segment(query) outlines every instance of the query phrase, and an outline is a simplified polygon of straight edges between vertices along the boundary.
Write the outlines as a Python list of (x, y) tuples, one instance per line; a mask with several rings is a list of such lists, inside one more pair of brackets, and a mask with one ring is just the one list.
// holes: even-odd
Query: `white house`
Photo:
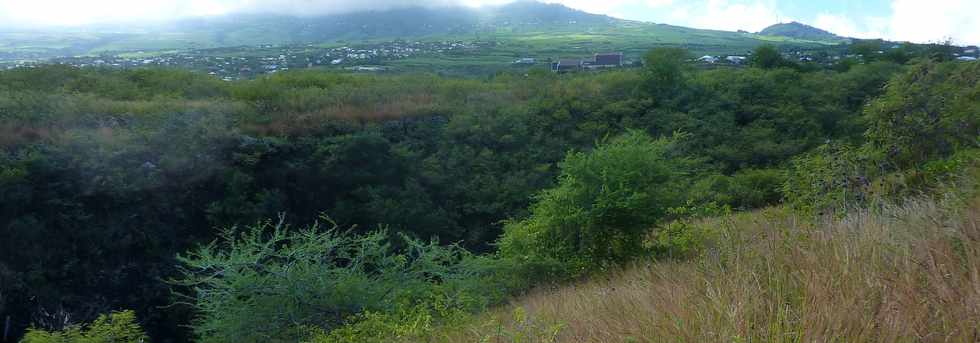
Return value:
[(718, 60), (718, 58), (713, 56), (707, 55), (706, 55), (697, 59), (698, 62), (711, 63), (716, 63)]
[(743, 56), (728, 56), (724, 59), (733, 64), (741, 64), (745, 62), (747, 58)]

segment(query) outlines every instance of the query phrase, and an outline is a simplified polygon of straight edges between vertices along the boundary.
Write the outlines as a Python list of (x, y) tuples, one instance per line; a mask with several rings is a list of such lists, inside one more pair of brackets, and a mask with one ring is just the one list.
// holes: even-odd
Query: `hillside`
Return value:
[[(908, 333), (888, 326), (909, 319), (923, 336), (942, 331), (951, 341), (974, 341), (957, 329), (975, 313), (963, 309), (976, 299), (959, 270), (977, 266), (974, 255), (946, 259), (944, 244), (972, 254), (976, 235), (947, 241), (934, 230), (908, 233), (902, 223), (871, 226), (891, 228), (889, 237), (836, 236), (856, 229), (815, 231), (809, 223), (846, 209), (873, 208), (941, 188), (963, 190), (961, 180), (979, 180), (978, 174), (960, 174), (976, 165), (980, 83), (978, 62), (934, 61), (926, 54), (900, 62), (883, 60), (843, 65), (784, 68), (783, 57), (742, 67), (700, 68), (691, 64), (689, 51), (674, 47), (648, 50), (644, 67), (561, 74), (539, 69), (475, 78), (450, 78), (433, 73), (349, 73), (296, 68), (251, 79), (227, 80), (178, 68), (85, 68), (51, 64), (0, 71), (0, 317), (7, 318), (13, 338), (75, 335), (82, 330), (115, 334), (101, 326), (130, 323), (157, 341), (276, 342), (399, 342), (439, 327), (461, 327), (472, 318), (524, 297), (590, 279), (600, 282), (622, 266), (653, 264), (673, 277), (667, 282), (629, 275), (616, 288), (670, 296), (640, 309), (619, 306), (628, 295), (605, 294), (621, 311), (583, 302), (580, 310), (607, 321), (581, 324), (558, 317), (555, 334), (572, 334), (583, 327), (596, 333), (631, 334), (636, 322), (666, 325), (648, 312), (677, 313), (679, 332), (700, 324), (708, 331), (759, 342), (770, 333), (759, 328), (798, 333), (806, 325), (851, 325), (853, 321), (804, 317), (833, 315), (813, 304), (867, 302), (844, 313), (858, 319), (879, 308), (883, 319), (864, 323), (884, 333)], [(506, 35), (546, 53), (588, 40), (603, 48), (600, 34)], [(795, 213), (769, 212), (731, 230), (702, 229), (697, 219), (728, 216), (775, 206)], [(630, 22), (628, 30), (654, 28), (677, 35), (662, 41), (699, 35), (699, 42), (722, 42), (727, 33)], [(915, 248), (936, 252), (942, 275), (887, 261), (919, 261)], [(834, 298), (820, 282), (799, 283), (811, 273), (856, 298)], [(946, 211), (931, 212), (928, 201), (908, 212), (945, 224)], [(507, 314), (551, 325), (545, 312), (507, 310)], [(911, 295), (886, 293), (886, 306), (874, 292), (894, 286)], [(745, 275), (709, 263), (743, 263)], [(897, 249), (860, 250), (893, 239)], [(918, 280), (938, 274), (936, 282), (903, 282), (902, 274)], [(691, 313), (715, 316), (697, 323)], [(835, 341), (867, 341), (857, 335)], [(940, 327), (928, 318), (949, 319)], [(932, 291), (948, 282), (950, 291)], [(900, 308), (903, 318), (886, 309)]]
[(703, 255), (689, 261), (660, 261), (639, 263), (634, 267), (589, 281), (556, 289), (542, 289), (465, 323), (442, 328), (416, 341), (448, 341), (610, 342), (843, 341), (853, 342), (899, 341), (915, 336), (914, 341), (976, 341), (976, 323), (980, 322), (980, 280), (975, 276), (980, 262), (980, 198), (964, 208), (944, 206), (931, 201), (913, 200), (904, 205), (888, 207), (880, 212), (856, 211), (843, 218), (810, 224), (811, 220), (778, 208), (702, 221), (695, 225), (716, 237)]
[(847, 39), (830, 32), (811, 26), (797, 22), (785, 23), (775, 24), (768, 27), (759, 32), (759, 35), (788, 37), (790, 38), (815, 41), (836, 42), (841, 42)]
[(588, 53), (606, 50), (631, 51), (636, 55), (658, 46), (683, 46), (697, 53), (744, 53), (761, 44), (768, 43), (806, 47), (820, 46), (812, 41), (723, 31), (707, 30), (624, 20), (584, 12), (556, 4), (548, 4), (532, 1), (520, 1), (505, 5), (479, 8), (463, 7), (414, 7), (313, 17), (295, 17), (276, 15), (231, 15), (180, 20), (175, 22), (136, 25), (108, 24), (55, 30), (13, 31), (0, 31), (0, 61), (41, 59), (53, 57), (146, 51), (181, 51), (243, 46), (276, 45), (327, 45), (357, 42), (402, 40), (429, 40), (491, 41), (513, 45), (505, 60), (512, 60), (514, 54), (533, 52), (553, 54)]

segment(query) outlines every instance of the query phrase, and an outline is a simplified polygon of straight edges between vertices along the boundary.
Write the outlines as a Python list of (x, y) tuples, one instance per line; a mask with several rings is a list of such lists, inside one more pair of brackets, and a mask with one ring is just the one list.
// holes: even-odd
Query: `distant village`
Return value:
[[(837, 53), (824, 49), (826, 50), (808, 51), (791, 51), (782, 53), (783, 58), (789, 60), (804, 63), (813, 63), (829, 65), (837, 62), (843, 59), (851, 59), (861, 57), (859, 55), (842, 51)], [(695, 62), (705, 65), (716, 65), (720, 64), (737, 65), (741, 65), (749, 61), (752, 54), (753, 53), (749, 52), (743, 55), (705, 55), (692, 60)], [(980, 50), (975, 46), (961, 48), (959, 52), (952, 53), (957, 61), (976, 61), (980, 56)], [(889, 47), (885, 50), (878, 50), (872, 53), (882, 55), (891, 49), (902, 49), (902, 44), (896, 44)]]
[(222, 48), (165, 53), (144, 52), (140, 51), (127, 53), (57, 58), (41, 62), (14, 62), (0, 63), (0, 69), (10, 69), (22, 67), (31, 67), (38, 64), (63, 64), (79, 67), (130, 68), (153, 67), (178, 67), (201, 71), (228, 81), (251, 78), (261, 75), (272, 74), (293, 69), (327, 67), (357, 71), (373, 72), (386, 70), (386, 67), (379, 65), (384, 62), (420, 56), (466, 53), (494, 46), (494, 42), (465, 42), (461, 41), (419, 42), (394, 41), (367, 45), (331, 47), (325, 48), (312, 45), (286, 46), (269, 45), (250, 47)]
[[(94, 56), (65, 57), (42, 61), (0, 61), (0, 69), (30, 68), (39, 64), (62, 64), (80, 67), (118, 68), (177, 67), (203, 72), (227, 81), (251, 78), (295, 69), (310, 68), (322, 68), (339, 69), (355, 72), (382, 72), (392, 69), (385, 63), (415, 57), (440, 56), (458, 56), (479, 57), (496, 47), (498, 43), (491, 41), (439, 41), (429, 42), (400, 40), (351, 46), (275, 45), (208, 49), (172, 52), (148, 52), (140, 51)], [(510, 64), (521, 67), (549, 67), (554, 73), (564, 73), (621, 68), (641, 65), (640, 60), (628, 61), (623, 52), (607, 52), (593, 54), (587, 58), (548, 57), (542, 58), (528, 56), (516, 59)], [(783, 51), (784, 58), (805, 63), (831, 65), (843, 59), (859, 57), (847, 52), (843, 45), (830, 48), (806, 51)], [(691, 59), (693, 63), (707, 68), (744, 65), (751, 59), (751, 51), (743, 54), (717, 55), (705, 55)], [(958, 48), (954, 58), (961, 61), (975, 61), (980, 55), (980, 49), (973, 47)], [(889, 49), (899, 49), (902, 45), (894, 45)], [(876, 52), (885, 55), (887, 48)]]
[(583, 70), (589, 70), (613, 68), (619, 68), (624, 66), (624, 55), (620, 52), (614, 53), (604, 53), (594, 54), (591, 59), (559, 59), (551, 64), (552, 71), (560, 73)]

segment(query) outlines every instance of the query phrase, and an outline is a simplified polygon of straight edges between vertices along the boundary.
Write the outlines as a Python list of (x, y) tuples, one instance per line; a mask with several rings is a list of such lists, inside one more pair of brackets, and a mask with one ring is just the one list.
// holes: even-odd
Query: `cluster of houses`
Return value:
[(559, 59), (551, 64), (552, 71), (558, 73), (571, 72), (583, 70), (588, 70), (612, 68), (619, 68), (624, 66), (624, 55), (620, 52), (615, 53), (604, 53), (594, 54), (592, 59)]
[(703, 63), (714, 64), (721, 62), (729, 63), (731, 64), (740, 65), (746, 62), (747, 58), (746, 56), (730, 55), (732, 56), (716, 56), (706, 55), (696, 59), (695, 61)]
[(64, 64), (79, 67), (132, 68), (147, 67), (178, 67), (201, 71), (228, 81), (281, 72), (293, 69), (327, 66), (339, 68), (369, 65), (356, 71), (372, 71), (376, 69), (369, 66), (380, 64), (386, 61), (403, 59), (423, 55), (456, 54), (479, 50), (495, 44), (494, 42), (434, 41), (428, 42), (399, 40), (351, 46), (331, 47), (325, 48), (312, 45), (294, 45), (286, 46), (266, 45), (186, 51), (154, 55), (141, 52), (122, 54), (107, 54), (100, 56), (81, 56), (56, 58), (44, 61), (0, 61), (0, 69), (12, 69), (46, 63)]
[(980, 56), (980, 49), (976, 46), (970, 46), (963, 49), (962, 54), (956, 53), (956, 59), (960, 61), (964, 61), (968, 62), (973, 61), (977, 61)]

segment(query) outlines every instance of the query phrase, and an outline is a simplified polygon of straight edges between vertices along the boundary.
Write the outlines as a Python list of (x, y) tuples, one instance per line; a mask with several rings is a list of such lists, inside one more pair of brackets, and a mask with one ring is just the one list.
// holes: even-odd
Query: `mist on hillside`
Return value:
[(207, 0), (141, 1), (121, 2), (113, 0), (95, 0), (66, 3), (50, 0), (30, 2), (13, 2), (0, 4), (0, 28), (37, 29), (63, 28), (94, 25), (115, 24), (140, 25), (150, 23), (166, 23), (191, 18), (218, 17), (228, 15), (245, 14), (278, 15), (308, 17), (409, 8), (480, 7), (486, 5), (498, 5), (513, 2), (513, 0), (371, 0), (364, 1), (352, 0)]

